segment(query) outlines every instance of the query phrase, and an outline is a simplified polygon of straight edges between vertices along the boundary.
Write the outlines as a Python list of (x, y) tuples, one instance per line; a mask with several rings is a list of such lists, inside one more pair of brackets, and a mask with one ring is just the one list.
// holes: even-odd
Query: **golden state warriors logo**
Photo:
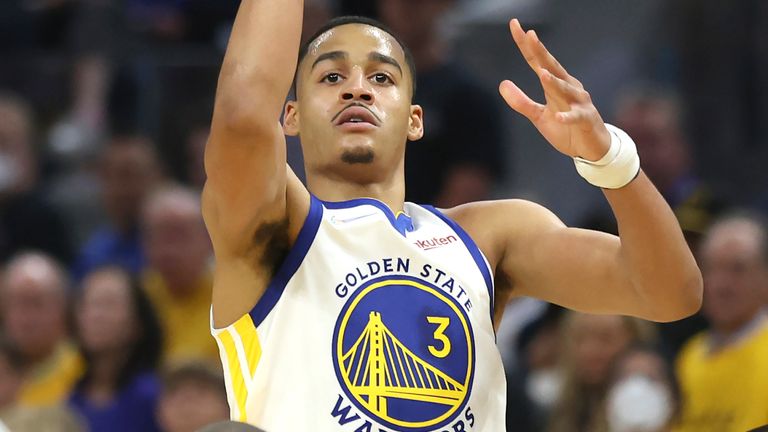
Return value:
[(469, 319), (460, 305), (444, 291), (427, 282), (407, 276), (390, 276), (373, 280), (358, 288), (341, 311), (334, 333), (333, 358), (337, 376), (342, 387), (354, 404), (373, 419), (394, 430), (407, 431), (431, 430), (443, 426), (459, 414), (468, 400), (473, 378), (475, 356), (473, 334)]

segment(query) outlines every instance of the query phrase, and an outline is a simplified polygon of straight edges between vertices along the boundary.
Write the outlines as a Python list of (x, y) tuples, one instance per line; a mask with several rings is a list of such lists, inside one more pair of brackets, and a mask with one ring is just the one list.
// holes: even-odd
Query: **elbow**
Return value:
[(667, 292), (675, 295), (669, 295), (662, 299), (663, 304), (656, 309), (661, 313), (654, 314), (653, 320), (659, 322), (671, 322), (680, 320), (693, 315), (699, 311), (702, 305), (703, 297), (703, 282), (701, 274), (697, 267), (690, 276), (670, 286)]

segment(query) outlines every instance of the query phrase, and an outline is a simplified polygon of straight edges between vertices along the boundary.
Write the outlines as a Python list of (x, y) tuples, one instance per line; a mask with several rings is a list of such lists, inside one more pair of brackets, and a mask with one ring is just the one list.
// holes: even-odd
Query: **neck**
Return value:
[[(372, 182), (359, 182), (351, 181), (347, 178), (333, 177), (307, 172), (307, 184), (310, 191), (321, 200), (334, 202), (341, 201), (346, 201), (359, 198), (372, 198), (383, 202), (395, 213), (403, 210), (405, 193), (403, 169), (402, 165), (388, 178)], [(373, 170), (377, 168), (372, 166), (367, 169)]]
[(764, 321), (768, 316), (765, 310), (761, 310), (749, 318), (738, 322), (727, 323), (729, 325), (717, 324), (713, 325), (710, 341), (712, 350), (716, 350), (723, 347), (731, 344), (740, 340), (744, 337), (748, 335)]
[(90, 370), (91, 368), (89, 387), (93, 390), (106, 390), (113, 391), (117, 384), (120, 371), (126, 360), (125, 352), (111, 351), (106, 351), (94, 356), (91, 360)]

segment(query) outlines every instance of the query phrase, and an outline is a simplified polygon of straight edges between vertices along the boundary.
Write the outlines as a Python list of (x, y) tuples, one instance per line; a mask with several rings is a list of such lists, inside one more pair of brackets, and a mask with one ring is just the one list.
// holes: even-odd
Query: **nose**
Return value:
[(343, 88), (340, 96), (343, 102), (360, 101), (367, 103), (371, 103), (374, 99), (374, 95), (371, 89), (370, 84), (365, 77), (363, 73), (354, 73), (346, 82), (346, 86)]

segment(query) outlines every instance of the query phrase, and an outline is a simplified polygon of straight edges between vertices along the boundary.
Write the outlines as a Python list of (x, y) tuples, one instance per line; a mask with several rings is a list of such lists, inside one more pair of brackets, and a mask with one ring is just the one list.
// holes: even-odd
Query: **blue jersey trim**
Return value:
[(351, 208), (363, 205), (371, 205), (381, 210), (388, 219), (390, 223), (401, 235), (405, 236), (406, 232), (410, 232), (414, 230), (412, 219), (406, 214), (401, 212), (396, 216), (386, 204), (378, 200), (371, 198), (359, 198), (351, 200), (338, 202), (321, 201), (328, 209), (342, 209)]
[(481, 273), (486, 283), (490, 300), (490, 308), (491, 322), (493, 325), (494, 319), (494, 292), (493, 279), (490, 270), (482, 253), (476, 244), (465, 230), (457, 223), (432, 206), (427, 205), (422, 206), (437, 216), (453, 229), (468, 249)]
[(307, 254), (321, 223), (323, 212), (323, 205), (316, 197), (310, 195), (311, 202), (308, 214), (294, 244), (264, 293), (250, 313), (254, 326), (258, 326), (266, 317), (278, 302), (286, 286), (297, 270)]

